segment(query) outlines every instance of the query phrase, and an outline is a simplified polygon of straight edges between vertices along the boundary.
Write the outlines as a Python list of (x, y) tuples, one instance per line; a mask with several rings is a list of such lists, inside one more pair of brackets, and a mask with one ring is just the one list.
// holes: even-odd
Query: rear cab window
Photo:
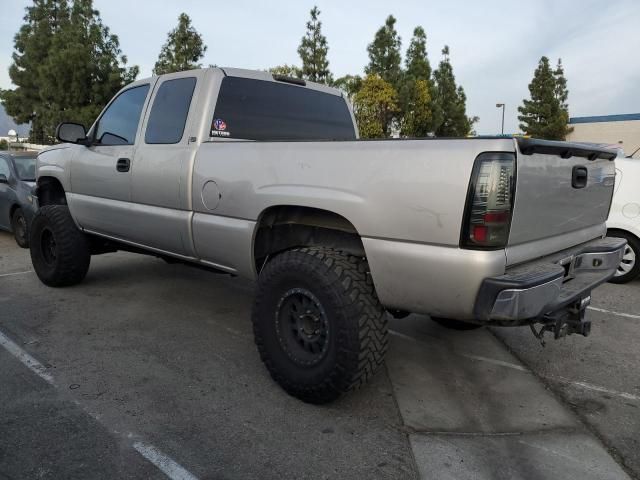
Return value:
[(340, 96), (299, 86), (269, 81), (227, 76), (223, 78), (212, 121), (210, 135), (214, 137), (264, 141), (307, 140), (354, 140), (356, 135), (351, 115), (345, 100)]
[(145, 138), (145, 144), (176, 144), (182, 140), (196, 83), (196, 77), (186, 77), (164, 81), (159, 88), (153, 102), (146, 129)]

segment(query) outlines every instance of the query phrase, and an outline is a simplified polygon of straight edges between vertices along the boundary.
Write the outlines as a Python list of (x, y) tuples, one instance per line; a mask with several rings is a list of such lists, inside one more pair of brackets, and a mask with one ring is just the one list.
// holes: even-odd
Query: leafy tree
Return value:
[(310, 12), (311, 17), (306, 25), (307, 31), (298, 48), (298, 53), (302, 61), (302, 77), (311, 81), (326, 84), (332, 84), (332, 76), (329, 70), (329, 62), (327, 58), (328, 48), (326, 37), (322, 35), (321, 28), (322, 24), (318, 19), (320, 11), (315, 5)]
[(40, 96), (41, 88), (38, 69), (47, 58), (51, 49), (52, 38), (60, 27), (60, 20), (69, 15), (69, 9), (66, 1), (34, 0), (32, 5), (26, 8), (23, 24), (14, 38), (14, 52), (12, 56), (13, 62), (9, 69), (9, 75), (13, 84), (17, 86), (16, 90), (3, 90), (1, 99), (6, 108), (7, 113), (19, 124), (31, 122), (31, 137), (38, 140), (43, 140), (45, 126), (39, 117), (46, 108), (42, 103)]
[(198, 62), (205, 54), (207, 47), (204, 43), (202, 37), (192, 25), (190, 17), (184, 13), (180, 13), (178, 20), (178, 26), (168, 34), (167, 42), (163, 46), (153, 70), (154, 74), (159, 75), (199, 68), (202, 66)]
[(520, 128), (529, 135), (538, 138), (552, 140), (564, 140), (572, 130), (568, 125), (569, 117), (567, 100), (568, 96), (567, 84), (561, 60), (558, 60), (557, 68), (553, 71), (547, 56), (542, 56), (535, 71), (533, 79), (529, 85), (530, 99), (523, 100), (523, 105), (518, 108), (519, 112)]
[(3, 139), (0, 139), (0, 150), (8, 150), (8, 144), (7, 140)]
[(407, 99), (406, 108), (402, 124), (402, 134), (411, 137), (425, 137), (432, 133), (433, 116), (432, 107), (432, 99), (428, 82), (424, 79), (419, 79), (413, 83)]
[(390, 14), (384, 25), (376, 33), (373, 41), (367, 48), (370, 61), (365, 70), (366, 75), (378, 75), (398, 91), (400, 84), (402, 74), (401, 65), (401, 38), (398, 34), (395, 28), (396, 19)]
[(446, 45), (442, 51), (443, 58), (434, 74), (436, 82), (436, 98), (439, 108), (442, 113), (442, 119), (435, 131), (436, 136), (451, 137), (459, 137), (468, 135), (471, 132), (473, 124), (478, 120), (477, 117), (471, 118), (467, 117), (466, 112), (466, 96), (462, 87), (456, 85), (455, 78), (449, 55), (449, 47)]
[(386, 120), (398, 112), (398, 106), (397, 93), (391, 84), (387, 82), (378, 75), (368, 75), (362, 82), (362, 86), (354, 97), (354, 111), (358, 125), (361, 138), (382, 138), (389, 137), (390, 133), (389, 126)]
[(274, 75), (281, 75), (296, 78), (302, 78), (302, 70), (298, 67), (294, 65), (283, 64), (269, 69), (269, 72)]
[(18, 123), (32, 122), (31, 139), (36, 142), (45, 143), (52, 141), (57, 123), (63, 120), (73, 120), (89, 125), (113, 95), (127, 83), (135, 79), (138, 73), (138, 67), (126, 68), (127, 59), (121, 52), (118, 39), (102, 23), (98, 11), (94, 10), (92, 0), (74, 0), (71, 5), (65, 0), (34, 0), (33, 5), (27, 9), (23, 25), (14, 40), (15, 50), (9, 74), (17, 89), (2, 92), (2, 99), (8, 113)]
[(340, 89), (347, 94), (347, 98), (352, 102), (356, 93), (361, 89), (363, 81), (362, 77), (358, 75), (346, 75), (339, 78), (334, 81), (332, 86)]
[(435, 100), (437, 92), (432, 77), (432, 72), (426, 49), (426, 34), (423, 28), (418, 26), (414, 30), (413, 37), (407, 50), (403, 80), (400, 90), (400, 102), (403, 113), (401, 133), (406, 136), (425, 136), (434, 131), (441, 118), (441, 114)]

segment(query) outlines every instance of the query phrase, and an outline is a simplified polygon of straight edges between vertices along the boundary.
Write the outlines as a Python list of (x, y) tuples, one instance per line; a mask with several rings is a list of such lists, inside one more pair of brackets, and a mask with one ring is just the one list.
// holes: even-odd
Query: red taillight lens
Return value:
[(511, 154), (491, 154), (480, 154), (475, 163), (467, 201), (465, 218), (461, 243), (461, 247), (472, 248), (504, 248), (507, 243), (512, 213), (515, 182), (515, 156)]

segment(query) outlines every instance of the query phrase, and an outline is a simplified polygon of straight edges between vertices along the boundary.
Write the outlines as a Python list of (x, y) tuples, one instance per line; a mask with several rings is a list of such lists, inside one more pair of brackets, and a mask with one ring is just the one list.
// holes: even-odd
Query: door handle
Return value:
[(574, 166), (572, 172), (572, 187), (577, 189), (586, 187), (588, 178), (588, 171), (586, 167), (582, 166)]
[(116, 167), (118, 172), (129, 172), (131, 163), (130, 159), (126, 158), (119, 158), (117, 161)]

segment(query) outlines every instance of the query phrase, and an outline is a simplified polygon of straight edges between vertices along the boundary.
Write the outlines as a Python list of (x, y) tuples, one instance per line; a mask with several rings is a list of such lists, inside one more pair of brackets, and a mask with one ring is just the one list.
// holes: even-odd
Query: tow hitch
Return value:
[(543, 325), (538, 332), (532, 323), (530, 327), (535, 337), (539, 339), (542, 345), (545, 346), (544, 334), (547, 332), (552, 332), (555, 340), (575, 333), (585, 336), (590, 335), (591, 325), (591, 321), (585, 319), (586, 310), (591, 301), (591, 295), (580, 299), (566, 307), (557, 311), (549, 313), (543, 316), (542, 321)]

